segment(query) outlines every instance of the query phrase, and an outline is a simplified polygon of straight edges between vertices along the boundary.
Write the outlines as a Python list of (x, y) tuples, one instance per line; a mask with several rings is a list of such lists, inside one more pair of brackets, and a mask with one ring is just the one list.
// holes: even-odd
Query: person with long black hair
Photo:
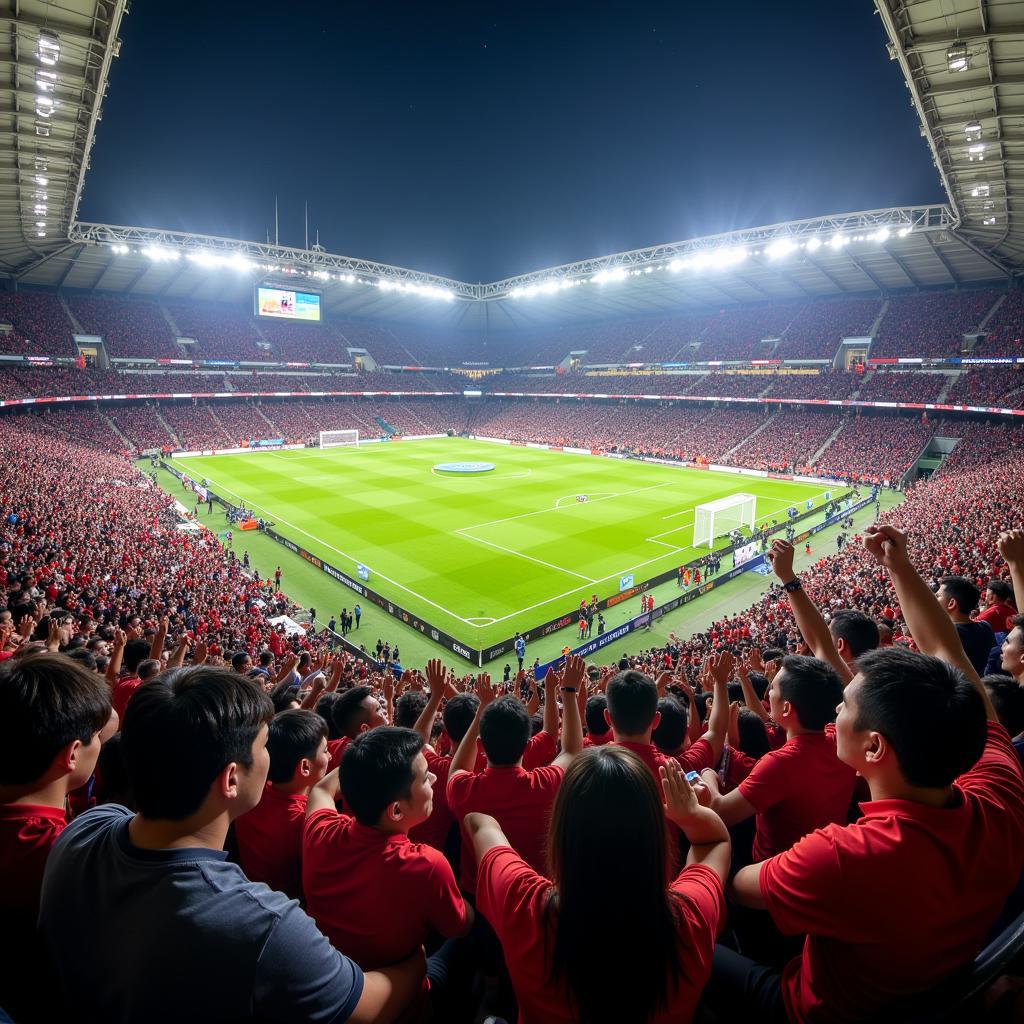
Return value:
[[(671, 761), (660, 769), (662, 794), (648, 767), (629, 750), (611, 745), (586, 749), (567, 770), (554, 805), (548, 841), (548, 877), (538, 874), (510, 846), (495, 818), (477, 812), (466, 815), (464, 823), (479, 863), (477, 905), (500, 939), (519, 1006), (521, 1024), (561, 1022), (620, 1024), (624, 1021), (679, 1024), (690, 1020), (709, 974), (716, 935), (725, 917), (724, 884), (731, 863), (728, 829), (714, 812), (699, 804), (697, 791)], [(666, 817), (679, 826), (691, 844), (686, 866), (671, 878)]]

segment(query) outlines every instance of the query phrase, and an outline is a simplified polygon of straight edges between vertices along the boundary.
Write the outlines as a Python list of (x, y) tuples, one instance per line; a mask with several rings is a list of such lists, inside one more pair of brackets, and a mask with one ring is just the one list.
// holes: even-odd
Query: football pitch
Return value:
[[(622, 577), (633, 574), (637, 584), (707, 552), (693, 546), (694, 506), (739, 492), (755, 494), (757, 521), (784, 520), (787, 506), (823, 505), (825, 486), (505, 445), (459, 437), (371, 444), (323, 450), (310, 449), (174, 459), (174, 467), (196, 480), (207, 479), (214, 493), (252, 509), (282, 535), (354, 578), (358, 563), (370, 568), (370, 588), (474, 648), (482, 649), (580, 606), (580, 599), (618, 594)], [(494, 470), (476, 476), (438, 472), (436, 464), (457, 461), (493, 462)], [(338, 582), (338, 608), (358, 599)]]

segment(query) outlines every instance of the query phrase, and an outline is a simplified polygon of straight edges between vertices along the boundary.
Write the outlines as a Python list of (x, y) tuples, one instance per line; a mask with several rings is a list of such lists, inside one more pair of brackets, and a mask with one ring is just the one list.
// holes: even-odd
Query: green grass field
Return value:
[[(360, 561), (371, 569), (369, 586), (471, 646), (480, 649), (578, 606), (581, 596), (616, 594), (621, 576), (633, 573), (639, 582), (704, 553), (691, 547), (695, 505), (741, 491), (756, 494), (758, 520), (782, 518), (786, 507), (811, 498), (822, 504), (822, 486), (499, 445), (456, 437), (325, 450), (300, 450), (174, 460), (175, 467), (196, 479), (206, 478), (217, 493), (243, 502), (276, 526), (276, 530), (353, 577)], [(458, 476), (434, 472), (436, 463), (465, 460), (493, 461), (496, 470), (483, 475)], [(335, 582), (338, 606), (351, 603), (352, 592)], [(588, 502), (577, 502), (577, 494), (588, 494)]]

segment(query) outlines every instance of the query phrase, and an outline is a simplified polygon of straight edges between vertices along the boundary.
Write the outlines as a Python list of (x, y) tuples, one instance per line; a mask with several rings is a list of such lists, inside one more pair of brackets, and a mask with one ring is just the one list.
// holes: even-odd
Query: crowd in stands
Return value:
[(181, 337), (195, 338), (200, 350), (194, 354), (196, 358), (255, 360), (270, 360), (270, 353), (265, 349), (258, 347), (257, 343), (263, 340), (256, 320), (251, 314), (231, 307), (214, 304), (191, 302), (167, 302), (165, 306)]
[(882, 299), (874, 298), (830, 300), (807, 303), (793, 319), (773, 353), (773, 358), (798, 359), (833, 358), (843, 338), (866, 337), (882, 308)]
[(805, 472), (810, 468), (812, 457), (842, 422), (841, 416), (819, 413), (802, 413), (791, 411), (783, 411), (771, 418), (766, 427), (743, 443), (728, 459), (728, 463), (751, 468), (782, 472), (790, 471)]
[[(475, 1021), (490, 1016), (524, 1023), (725, 1020), (869, 1022), (954, 1011), (979, 1020), (981, 1007), (957, 1007), (962, 974), (993, 934), (1020, 914), (1024, 807), (1024, 622), (1011, 599), (1024, 593), (1024, 537), (1014, 496), (1024, 493), (1024, 429), (971, 424), (947, 466), (861, 534), (798, 574), (791, 545), (776, 540), (770, 552), (775, 583), (762, 599), (696, 634), (647, 649), (623, 639), (585, 663), (571, 656), (545, 678), (456, 677), (436, 661), (392, 675), (330, 650), (316, 634), (289, 639), (267, 622), (272, 613), (299, 611), (272, 583), (249, 574), (208, 532), (181, 532), (172, 501), (122, 458), (42, 429), (42, 416), (0, 416), (6, 486), (0, 494), (0, 899), (9, 945), (0, 975), (0, 1005), (16, 1020), (191, 1021)], [(914, 420), (877, 420), (901, 446)], [(858, 469), (878, 468), (868, 430)]]
[(926, 357), (959, 355), (963, 345), (963, 335), (977, 329), (1001, 294), (996, 288), (965, 291), (929, 292), (891, 298), (871, 349), (872, 358), (902, 356)]
[(992, 367), (983, 369), (972, 369), (962, 371), (948, 393), (946, 401), (951, 404), (987, 407), (1018, 408), (1024, 407), (1024, 369), (1005, 369)]
[(139, 452), (151, 449), (177, 448), (177, 442), (160, 418), (155, 404), (147, 404), (118, 407), (112, 415), (112, 420), (118, 429)]
[(44, 355), (61, 356), (74, 354), (73, 328), (57, 295), (40, 292), (4, 292), (0, 293), (0, 323), (10, 324), (14, 330), (8, 333), (0, 333), (0, 353), (15, 355)]
[(747, 374), (719, 372), (711, 372), (699, 378), (684, 378), (689, 382), (685, 389), (686, 394), (697, 396), (723, 396), (743, 398), (754, 398), (760, 396), (762, 392), (766, 391), (772, 382), (772, 378), (764, 374)]
[(885, 417), (864, 415), (849, 417), (838, 435), (816, 462), (816, 469), (822, 474), (847, 479), (869, 479), (896, 484), (918, 458), (920, 452), (935, 432), (935, 425), (905, 418), (896, 420)]
[(851, 398), (856, 390), (860, 387), (862, 379), (859, 374), (843, 371), (828, 371), (816, 374), (782, 373), (776, 374), (773, 378), (766, 397), (778, 397), (811, 399), (838, 400)]
[(883, 371), (877, 370), (867, 376), (858, 396), (859, 401), (913, 402), (931, 403), (937, 401), (941, 392), (950, 379), (949, 375), (942, 373)]
[(219, 420), (210, 404), (202, 401), (163, 403), (160, 407), (160, 414), (174, 433), (181, 447), (186, 450), (229, 447), (237, 445), (237, 439), (228, 434)]
[(87, 333), (102, 336), (108, 355), (118, 357), (135, 355), (156, 358), (164, 357), (181, 358), (181, 353), (170, 325), (159, 304), (151, 301), (91, 296), (68, 296), (69, 308)]
[(986, 325), (986, 336), (974, 353), (980, 356), (1024, 356), (1024, 289), (1017, 287), (1009, 291)]

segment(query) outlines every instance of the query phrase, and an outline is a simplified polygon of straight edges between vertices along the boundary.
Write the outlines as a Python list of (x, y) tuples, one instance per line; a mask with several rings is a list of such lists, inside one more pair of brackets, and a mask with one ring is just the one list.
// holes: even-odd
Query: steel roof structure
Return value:
[[(126, 0), (66, 0), (58, 10), (36, 0), (11, 0), (7, 41), (11, 81), (2, 156), (4, 187), (0, 191), (0, 270), (20, 285), (109, 292), (161, 298), (250, 302), (254, 284), (261, 281), (321, 291), (327, 315), (392, 320), (470, 330), (555, 326), (576, 321), (669, 314), (731, 305), (1006, 282), (1024, 271), (1024, 230), (1014, 216), (1020, 192), (1015, 180), (1024, 170), (1024, 0), (874, 0), (889, 39), (889, 55), (900, 62), (950, 200), (948, 205), (897, 208), (840, 214), (737, 231), (595, 258), (481, 285), (327, 252), (155, 229), (77, 222), (76, 215), (111, 60), (119, 49), (117, 33)], [(950, 52), (967, 61), (963, 70), (952, 72)]]

